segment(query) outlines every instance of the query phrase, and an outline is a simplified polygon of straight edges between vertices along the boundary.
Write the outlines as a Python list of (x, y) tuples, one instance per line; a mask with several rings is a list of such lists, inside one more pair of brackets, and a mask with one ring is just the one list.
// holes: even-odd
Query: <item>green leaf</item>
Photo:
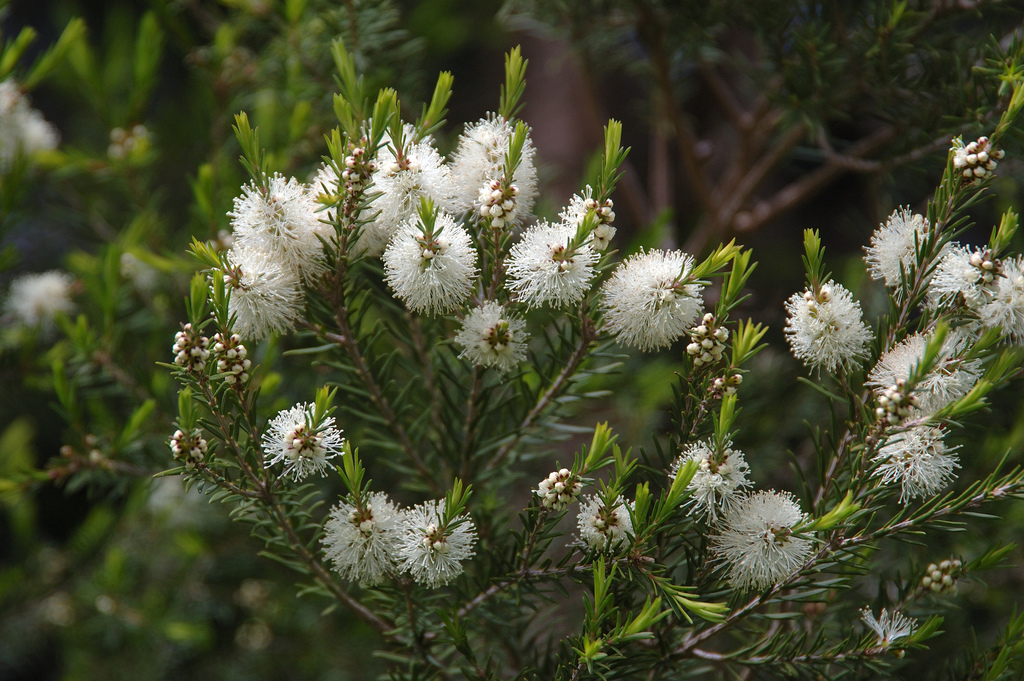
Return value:
[(499, 110), (499, 115), (506, 120), (512, 120), (522, 108), (520, 100), (525, 90), (525, 74), (529, 61), (522, 59), (520, 46), (515, 46), (505, 57), (505, 84), (501, 87)]
[(23, 89), (27, 91), (32, 89), (48, 76), (57, 65), (78, 42), (83, 40), (86, 32), (85, 22), (77, 17), (69, 22), (55, 44), (42, 54), (33, 65), (22, 83)]

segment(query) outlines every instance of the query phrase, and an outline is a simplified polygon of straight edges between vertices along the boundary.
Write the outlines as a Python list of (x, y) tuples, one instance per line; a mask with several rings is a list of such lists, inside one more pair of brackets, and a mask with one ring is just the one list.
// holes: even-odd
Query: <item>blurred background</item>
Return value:
[[(447, 125), (436, 135), (441, 151), (451, 151), (463, 126), (497, 107), (505, 51), (518, 44), (530, 62), (524, 112), (538, 152), (542, 192), (536, 214), (552, 219), (591, 175), (607, 118), (623, 120), (624, 144), (632, 148), (615, 200), (620, 253), (644, 247), (681, 248), (696, 255), (731, 237), (755, 251), (751, 295), (736, 314), (770, 325), (769, 342), (743, 386), (738, 446), (748, 452), (757, 486), (800, 491), (790, 464), (813, 462), (808, 426), (829, 423), (813, 391), (793, 386), (804, 370), (785, 352), (783, 300), (803, 286), (801, 231), (820, 229), (834, 277), (856, 292), (870, 318), (887, 302), (880, 285), (865, 278), (862, 250), (876, 226), (901, 205), (923, 212), (943, 169), (951, 137), (975, 138), (991, 129), (1001, 109), (1000, 55), (1020, 39), (1022, 12), (1014, 2), (679, 2), (648, 0), (423, 0), (143, 0), (80, 1), (0, 0), (0, 31), (9, 47), (27, 26), (37, 37), (13, 60), (0, 60), (0, 81), (12, 77), (61, 136), (59, 146), (8, 168), (0, 183), (0, 291), (21, 274), (62, 268), (73, 274), (77, 318), (31, 328), (5, 315), (0, 340), (0, 679), (370, 679), (397, 661), (369, 655), (378, 637), (340, 611), (321, 616), (325, 602), (296, 598), (291, 573), (258, 555), (259, 544), (221, 508), (172, 479), (152, 476), (171, 465), (166, 443), (177, 406), (165, 369), (195, 263), (184, 254), (190, 239), (223, 239), (227, 213), (245, 178), (231, 127), (235, 113), (247, 110), (271, 154), (271, 169), (307, 180), (326, 151), (322, 138), (334, 125), (332, 40), (342, 39), (373, 87), (394, 86), (413, 119), (442, 69), (456, 77)], [(577, 426), (607, 419), (625, 443), (657, 463), (655, 440), (670, 426), (666, 412), (681, 348), (624, 359), (623, 371), (606, 379), (611, 396), (580, 411)], [(947, 634), (933, 645), (933, 672), (958, 676), (973, 660), (956, 656), (971, 625), (989, 645), (1022, 594), (1024, 553), (1015, 548), (1003, 570), (961, 584), (959, 596), (928, 604), (947, 616)], [(973, 558), (994, 542), (1012, 543), (1024, 529), (1024, 506), (1008, 502), (991, 507), (1001, 518), (889, 548), (878, 584), (902, 570), (955, 556)], [(1007, 452), (1013, 465), (1023, 460), (1024, 404), (1018, 388), (994, 396), (991, 410), (959, 433), (962, 482), (987, 474)], [(255, 359), (278, 368), (263, 381), (268, 404), (289, 405), (323, 381), (296, 357), (281, 357), (291, 341), (286, 337), (261, 344)], [(974, 207), (965, 241), (981, 244), (1006, 208), (1020, 205), (1020, 139), (1011, 137), (989, 200)], [(543, 452), (525, 482), (547, 473), (551, 452)], [(570, 439), (556, 452), (564, 461), (580, 443)], [(337, 497), (337, 482), (324, 481), (324, 499)]]

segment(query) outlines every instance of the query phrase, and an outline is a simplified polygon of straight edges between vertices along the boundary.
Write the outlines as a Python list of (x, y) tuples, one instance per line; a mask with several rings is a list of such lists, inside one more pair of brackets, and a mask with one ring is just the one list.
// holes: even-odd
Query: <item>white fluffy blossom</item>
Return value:
[(1006, 259), (1001, 262), (1001, 273), (993, 279), (990, 299), (977, 311), (983, 326), (1001, 329), (1003, 334), (1018, 344), (1024, 342), (1024, 262), (1019, 258)]
[(458, 357), (465, 359), (480, 367), (492, 367), (503, 374), (515, 369), (526, 356), (526, 340), (528, 336), (525, 330), (525, 322), (512, 316), (499, 303), (487, 301), (480, 307), (473, 309), (465, 319), (461, 329), (454, 339), (455, 343), (463, 348)]
[(877, 620), (866, 606), (861, 611), (861, 619), (877, 636), (876, 646), (886, 648), (898, 640), (910, 636), (915, 629), (916, 621), (905, 616), (896, 609), (891, 613), (883, 608)]
[(69, 273), (54, 270), (47, 272), (21, 275), (11, 282), (8, 297), (5, 302), (4, 307), (17, 321), (25, 326), (51, 329), (57, 315), (70, 313), (74, 307), (71, 298), (71, 289), (74, 279)]
[(268, 179), (268, 190), (266, 195), (254, 182), (243, 186), (241, 195), (235, 198), (233, 211), (229, 212), (236, 245), (257, 247), (269, 253), (280, 262), (283, 268), (293, 272), (309, 284), (325, 270), (323, 247), (319, 237), (328, 237), (331, 233), (330, 227), (320, 222), (315, 194), (295, 179), (276, 174)]
[(410, 142), (415, 133), (414, 127), (406, 123), (404, 133), (407, 145), (400, 159), (389, 136), (385, 136), (376, 156), (377, 171), (372, 175), (373, 193), (379, 193), (369, 208), (370, 214), (378, 213), (373, 224), (379, 232), (390, 236), (411, 219), (415, 219), (422, 198), (428, 198), (444, 210), (454, 209), (454, 186), (450, 170), (439, 153), (432, 145), (430, 136), (416, 143)]
[(900, 483), (901, 487), (901, 504), (918, 497), (926, 498), (932, 496), (944, 489), (955, 477), (954, 470), (960, 467), (955, 451), (944, 446), (942, 430), (927, 426), (920, 426), (897, 433), (888, 438), (872, 461), (878, 464), (874, 475), (881, 477), (884, 484)]
[(792, 295), (786, 303), (787, 325), (784, 331), (794, 355), (811, 368), (833, 372), (840, 367), (857, 367), (866, 354), (871, 332), (862, 319), (862, 311), (860, 305), (846, 288), (830, 280), (821, 286), (817, 295), (810, 290)]
[[(452, 157), (451, 170), (456, 192), (457, 210), (472, 210), (478, 214), (481, 207), (482, 190), (504, 176), (504, 161), (514, 129), (508, 122), (492, 114), (478, 122), (467, 126)], [(530, 214), (537, 192), (537, 174), (535, 166), (535, 149), (528, 134), (522, 150), (521, 161), (510, 181), (519, 189), (516, 201), (516, 219), (520, 221)]]
[[(989, 297), (986, 285), (994, 279), (994, 263), (986, 257), (981, 249), (970, 249), (954, 243), (938, 264), (928, 286), (928, 305), (934, 309), (944, 302), (955, 302), (960, 295), (970, 309), (978, 309)], [(989, 268), (984, 268), (987, 263)]]
[(572, 251), (568, 247), (576, 232), (575, 227), (563, 223), (553, 224), (543, 220), (526, 231), (518, 242), (512, 246), (507, 267), (508, 282), (507, 286), (517, 299), (536, 309), (546, 303), (556, 307), (578, 303), (590, 288), (598, 255), (589, 244), (581, 244)]
[(582, 502), (577, 524), (580, 537), (589, 549), (600, 552), (609, 551), (613, 552), (625, 548), (634, 532), (626, 501), (620, 495), (611, 509), (606, 507), (603, 498), (599, 495), (592, 495)]
[(749, 467), (742, 452), (731, 448), (731, 442), (727, 443), (722, 454), (717, 454), (712, 443), (707, 440), (688, 445), (674, 463), (670, 477), (674, 480), (682, 466), (692, 460), (698, 462), (698, 468), (687, 488), (690, 492), (698, 513), (714, 522), (718, 520), (719, 512), (728, 512), (735, 503), (742, 489), (752, 484), (747, 478)]
[(728, 565), (730, 583), (739, 588), (764, 589), (778, 583), (803, 566), (812, 552), (811, 539), (793, 534), (792, 529), (806, 517), (790, 494), (785, 492), (762, 491), (740, 498), (723, 517), (721, 533), (712, 537), (712, 546), (719, 559)]
[(400, 551), (401, 571), (409, 571), (415, 581), (433, 588), (447, 584), (464, 571), (462, 561), (474, 555), (474, 546), (476, 539), (476, 528), (468, 515), (457, 516), (444, 528), (443, 523), (446, 502), (442, 500), (431, 500), (406, 511), (404, 515)]
[(389, 244), (383, 256), (386, 279), (396, 297), (404, 301), (409, 309), (415, 312), (439, 313), (448, 312), (459, 306), (471, 292), (473, 279), (476, 274), (476, 255), (470, 235), (448, 213), (440, 212), (436, 215), (433, 230), (428, 231), (419, 217), (415, 217), (400, 228)]
[(6, 170), (19, 154), (28, 155), (37, 152), (56, 148), (59, 141), (59, 135), (55, 127), (46, 121), (39, 112), (31, 107), (26, 98), (11, 78), (0, 82), (0, 171)]
[[(967, 361), (960, 358), (969, 348), (969, 338), (956, 330), (951, 330), (946, 337), (937, 359), (935, 367), (916, 384), (914, 394), (918, 409), (924, 414), (930, 414), (941, 409), (969, 392), (980, 377), (980, 362), (976, 360)], [(916, 334), (907, 338), (882, 355), (873, 369), (868, 373), (866, 385), (873, 388), (880, 396), (899, 381), (908, 379), (912, 370), (923, 358), (929, 337), (923, 334)]]
[(383, 492), (372, 492), (365, 498), (361, 509), (344, 501), (333, 507), (325, 524), (325, 534), (322, 540), (326, 557), (343, 578), (358, 582), (365, 587), (382, 583), (387, 575), (396, 572), (400, 543), (402, 537), (403, 515), (393, 502)]
[(900, 283), (901, 270), (907, 272), (915, 262), (917, 246), (928, 236), (930, 229), (929, 221), (922, 214), (913, 214), (909, 208), (900, 208), (892, 213), (884, 225), (880, 225), (871, 238), (871, 245), (867, 247), (865, 259), (872, 277), (876, 279), (883, 279), (886, 285), (892, 287), (896, 286)]
[(613, 333), (619, 343), (636, 347), (643, 352), (669, 346), (672, 342), (685, 335), (699, 318), (704, 304), (700, 296), (702, 285), (685, 283), (693, 266), (693, 258), (680, 251), (653, 250), (636, 253), (620, 264), (602, 288), (603, 296), (602, 305), (608, 330)]
[(297, 274), (283, 266), (271, 251), (266, 250), (257, 243), (236, 243), (228, 254), (229, 267), (223, 276), (230, 291), (229, 312), (235, 317), (234, 330), (244, 338), (258, 340), (271, 334), (290, 330), (300, 315), (303, 302), (303, 295)]
[(297, 481), (314, 472), (322, 475), (329, 467), (328, 460), (333, 458), (341, 452), (344, 440), (339, 429), (335, 428), (333, 417), (325, 417), (321, 424), (314, 423), (314, 405), (299, 404), (282, 411), (268, 424), (262, 440), (266, 466), (273, 466), (282, 462), (284, 476), (291, 476)]

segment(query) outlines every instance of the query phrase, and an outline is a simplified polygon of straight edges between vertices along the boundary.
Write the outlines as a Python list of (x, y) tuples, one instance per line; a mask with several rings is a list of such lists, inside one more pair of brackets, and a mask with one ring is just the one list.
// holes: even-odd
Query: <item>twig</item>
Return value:
[(517, 446), (537, 419), (558, 395), (586, 357), (590, 345), (597, 337), (597, 331), (592, 321), (585, 314), (582, 318), (582, 326), (578, 343), (576, 347), (559, 374), (516, 429), (513, 438), (501, 447), (484, 469), (488, 471), (492, 470), (499, 466), (513, 449)]
[[(353, 331), (349, 323), (347, 310), (338, 298), (340, 292), (333, 297), (334, 319), (342, 333), (337, 342), (346, 350), (358, 375), (366, 388), (375, 407), (381, 415), (388, 423), (402, 448), (424, 480), (428, 483), (433, 491), (441, 494), (445, 488), (437, 482), (432, 471), (428, 468), (393, 409), (389, 401), (376, 381), (354, 336)], [(340, 282), (335, 282), (336, 288), (340, 289)]]
[[(759, 202), (751, 212), (741, 221), (738, 215), (735, 221), (736, 232), (751, 232), (780, 214), (790, 209), (821, 189), (834, 179), (847, 170), (846, 164), (829, 159), (822, 166), (779, 191), (770, 199)], [(853, 157), (866, 156), (875, 152), (894, 138), (896, 132), (893, 128), (886, 126), (863, 138), (851, 146), (846, 156)]]

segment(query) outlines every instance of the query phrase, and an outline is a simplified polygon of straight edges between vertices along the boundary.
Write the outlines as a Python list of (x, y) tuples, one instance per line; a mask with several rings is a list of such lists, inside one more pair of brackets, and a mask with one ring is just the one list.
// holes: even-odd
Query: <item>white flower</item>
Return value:
[(400, 553), (402, 562), (400, 571), (409, 571), (415, 581), (433, 588), (447, 584), (464, 571), (462, 561), (474, 555), (473, 547), (476, 540), (475, 526), (469, 516), (464, 514), (453, 519), (447, 527), (443, 526), (445, 500), (431, 500), (406, 511), (404, 515)]
[(241, 196), (235, 198), (233, 211), (229, 212), (236, 246), (256, 246), (273, 254), (285, 269), (292, 271), (307, 283), (312, 283), (325, 269), (323, 247), (319, 237), (329, 237), (332, 232), (330, 226), (320, 222), (317, 203), (313, 192), (294, 178), (285, 178), (278, 173), (268, 179), (268, 191), (265, 195), (255, 183), (244, 185)]
[(969, 308), (976, 310), (988, 299), (988, 291), (985, 285), (994, 279), (994, 264), (981, 249), (969, 249), (958, 244), (952, 244), (937, 266), (928, 286), (927, 305), (936, 310), (942, 303), (955, 302), (961, 294), (965, 303)]
[(383, 255), (383, 261), (387, 282), (397, 297), (404, 301), (409, 309), (415, 312), (439, 313), (448, 312), (459, 306), (471, 292), (473, 279), (476, 274), (476, 255), (470, 235), (448, 213), (440, 212), (436, 215), (432, 231), (427, 229), (420, 217), (415, 217), (400, 228), (392, 239)]
[(229, 268), (223, 275), (230, 292), (229, 313), (235, 317), (234, 330), (244, 338), (258, 340), (271, 334), (290, 330), (300, 315), (303, 302), (303, 296), (298, 277), (293, 271), (282, 266), (273, 253), (253, 243), (236, 243), (228, 253)]
[[(939, 353), (935, 367), (917, 383), (913, 394), (917, 401), (917, 407), (924, 415), (936, 412), (969, 392), (980, 377), (980, 362), (976, 360), (967, 361), (959, 358), (968, 350), (970, 340), (958, 330), (950, 330)], [(907, 380), (913, 368), (923, 357), (929, 338), (921, 333), (909, 337), (882, 355), (874, 368), (869, 372), (865, 385), (873, 388), (876, 394), (881, 395), (901, 380)]]
[(59, 135), (55, 127), (46, 121), (39, 112), (30, 106), (27, 99), (11, 78), (0, 82), (0, 171), (5, 171), (19, 154), (29, 155), (37, 152), (56, 148), (59, 141)]
[(735, 503), (740, 494), (740, 490), (752, 484), (747, 478), (749, 467), (742, 452), (731, 448), (731, 442), (726, 443), (724, 451), (720, 454), (716, 454), (712, 442), (702, 441), (689, 445), (674, 462), (670, 478), (674, 480), (682, 466), (691, 460), (697, 461), (699, 466), (687, 488), (690, 492), (698, 513), (714, 522), (718, 520), (719, 508), (723, 512), (728, 512)]
[(922, 215), (912, 213), (909, 208), (902, 208), (893, 212), (884, 225), (880, 225), (871, 238), (871, 245), (865, 249), (867, 253), (865, 259), (872, 277), (876, 279), (883, 279), (887, 286), (894, 287), (900, 283), (901, 271), (908, 272), (916, 260), (916, 250), (929, 234), (930, 228), (928, 220)]
[(539, 483), (535, 493), (540, 499), (541, 505), (548, 509), (559, 511), (565, 508), (577, 498), (581, 491), (583, 482), (566, 467), (548, 474), (550, 475)]
[(789, 492), (762, 491), (740, 498), (725, 514), (721, 534), (712, 537), (712, 547), (718, 557), (728, 565), (730, 582), (736, 587), (762, 590), (782, 581), (804, 565), (812, 552), (812, 543), (810, 539), (793, 534), (792, 528), (806, 518)]
[(313, 472), (323, 475), (329, 467), (328, 461), (340, 453), (344, 442), (341, 431), (334, 427), (334, 417), (325, 417), (320, 425), (314, 423), (313, 405), (298, 404), (291, 408), (280, 412), (268, 425), (262, 440), (266, 466), (283, 463), (283, 476), (291, 475), (297, 482)]
[(955, 452), (944, 445), (942, 430), (926, 426), (920, 426), (895, 434), (888, 438), (872, 461), (878, 464), (874, 475), (882, 478), (883, 484), (900, 483), (902, 488), (900, 499), (901, 504), (919, 497), (930, 497), (944, 489), (955, 477), (954, 470), (960, 467)]
[(612, 199), (606, 199), (603, 204), (599, 204), (593, 197), (593, 188), (588, 184), (581, 195), (575, 195), (571, 198), (570, 203), (559, 215), (560, 219), (566, 224), (571, 225), (577, 228), (582, 224), (590, 211), (594, 211), (598, 220), (597, 224), (590, 236), (590, 243), (596, 250), (601, 251), (605, 250), (616, 233), (616, 228), (611, 226), (615, 216)]
[(861, 619), (877, 636), (876, 647), (890, 648), (891, 644), (900, 639), (911, 635), (916, 625), (916, 621), (903, 615), (898, 610), (894, 610), (891, 614), (883, 608), (877, 620), (868, 607), (861, 609)]
[(450, 170), (428, 137), (416, 143), (409, 143), (415, 133), (413, 125), (405, 124), (406, 151), (399, 160), (389, 136), (385, 136), (378, 151), (376, 161), (377, 170), (372, 177), (374, 193), (380, 192), (368, 209), (371, 214), (377, 213), (374, 224), (378, 232), (391, 236), (405, 223), (416, 218), (422, 198), (429, 198), (443, 210), (454, 210), (454, 186)]
[(989, 328), (998, 328), (1015, 343), (1024, 343), (1024, 262), (1019, 258), (1006, 259), (1001, 262), (1001, 272), (992, 283), (992, 293), (990, 298), (977, 312), (983, 325)]
[[(456, 191), (456, 210), (472, 210), (478, 214), (481, 207), (481, 190), (504, 176), (504, 161), (514, 129), (508, 122), (492, 114), (478, 122), (467, 126), (464, 134), (460, 136), (458, 146), (452, 158), (451, 169)], [(522, 160), (510, 180), (518, 189), (515, 218), (520, 221), (530, 214), (537, 192), (537, 174), (535, 166), (535, 149), (528, 134), (522, 150)]]
[(510, 316), (503, 307), (494, 301), (487, 301), (480, 307), (473, 309), (463, 322), (462, 328), (454, 339), (455, 343), (463, 347), (458, 357), (470, 360), (476, 367), (492, 367), (503, 374), (515, 369), (526, 356), (526, 340), (529, 336), (525, 331), (525, 321)]
[(548, 302), (555, 307), (577, 304), (589, 289), (598, 255), (588, 243), (580, 245), (572, 252), (568, 247), (576, 232), (575, 227), (561, 223), (555, 224), (542, 221), (525, 231), (520, 241), (511, 247), (507, 270), (508, 278), (507, 287), (518, 299), (535, 309)]
[(620, 495), (612, 507), (607, 509), (601, 495), (592, 495), (585, 502), (581, 502), (581, 510), (578, 516), (578, 531), (583, 542), (592, 550), (600, 552), (609, 551), (617, 551), (626, 547), (634, 532), (628, 506)]
[(403, 515), (392, 501), (383, 492), (373, 492), (367, 496), (361, 509), (344, 501), (333, 507), (325, 524), (325, 534), (322, 540), (325, 555), (333, 564), (335, 570), (345, 579), (358, 582), (363, 586), (371, 586), (383, 582), (387, 575), (395, 572), (402, 537)]
[(633, 346), (645, 351), (666, 347), (687, 333), (699, 318), (702, 310), (701, 285), (685, 283), (693, 266), (693, 258), (680, 251), (653, 250), (634, 254), (620, 264), (602, 288), (603, 296), (602, 305), (608, 330), (613, 333), (620, 344)]
[(8, 296), (4, 307), (19, 323), (31, 327), (40, 327), (47, 330), (52, 328), (57, 315), (70, 313), (74, 307), (71, 298), (71, 289), (74, 279), (69, 273), (54, 270), (42, 273), (21, 275), (11, 282)]
[(793, 294), (786, 303), (787, 325), (784, 331), (794, 355), (809, 367), (834, 373), (838, 367), (849, 368), (859, 366), (861, 360), (867, 353), (867, 345), (872, 333), (862, 319), (862, 312), (859, 302), (854, 301), (851, 293), (841, 285), (831, 280), (819, 288), (818, 296), (809, 290)]

